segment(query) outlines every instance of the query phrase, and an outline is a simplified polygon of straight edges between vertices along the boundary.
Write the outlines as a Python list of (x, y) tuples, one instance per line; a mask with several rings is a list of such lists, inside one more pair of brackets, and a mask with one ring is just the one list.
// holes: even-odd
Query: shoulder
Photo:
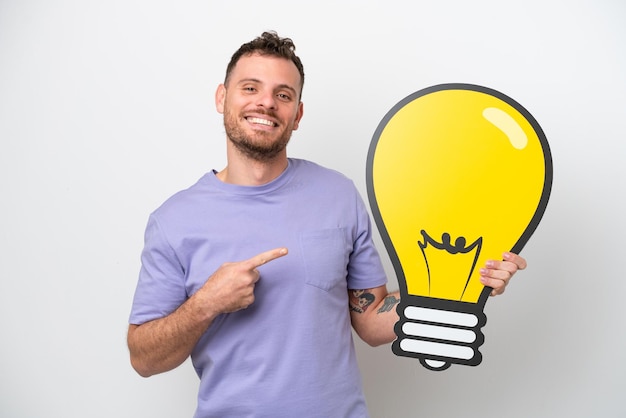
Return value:
[(298, 174), (306, 176), (321, 182), (328, 182), (335, 183), (339, 185), (353, 187), (353, 183), (352, 180), (342, 173), (336, 170), (325, 167), (311, 161), (302, 159), (290, 159), (291, 163)]
[(198, 207), (197, 203), (201, 200), (207, 199), (207, 191), (211, 189), (208, 180), (209, 172), (201, 177), (198, 181), (189, 187), (179, 191), (169, 197), (159, 206), (155, 209), (152, 215), (161, 218), (167, 218), (173, 215), (180, 216), (181, 212), (193, 210)]

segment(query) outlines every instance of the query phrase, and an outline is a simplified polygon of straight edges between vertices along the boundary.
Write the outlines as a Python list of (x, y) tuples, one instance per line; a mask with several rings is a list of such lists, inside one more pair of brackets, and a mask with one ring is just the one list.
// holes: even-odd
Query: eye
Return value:
[(285, 93), (278, 93), (277, 96), (280, 99), (284, 101), (291, 101), (291, 96)]

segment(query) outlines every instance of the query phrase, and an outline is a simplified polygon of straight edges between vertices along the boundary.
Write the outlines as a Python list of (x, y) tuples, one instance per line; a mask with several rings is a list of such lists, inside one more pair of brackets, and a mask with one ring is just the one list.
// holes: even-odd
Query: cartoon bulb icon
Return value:
[(547, 205), (552, 183), (552, 162), (549, 147), (543, 131), (529, 112), (509, 97), (492, 89), (468, 84), (444, 84), (426, 88), (407, 97), (390, 110), (378, 126), (371, 143), (367, 161), (367, 188), (372, 212), (398, 278), (401, 300), (397, 308), (400, 319), (395, 328), (398, 337), (391, 347), (396, 355), (418, 358), (430, 370), (444, 370), (452, 364), (477, 365), (483, 360), (479, 348), (485, 340), (481, 330), (486, 322), (484, 306), (491, 290), (480, 283), (480, 269), (488, 259), (498, 259), (506, 250), (519, 253), (537, 227)]

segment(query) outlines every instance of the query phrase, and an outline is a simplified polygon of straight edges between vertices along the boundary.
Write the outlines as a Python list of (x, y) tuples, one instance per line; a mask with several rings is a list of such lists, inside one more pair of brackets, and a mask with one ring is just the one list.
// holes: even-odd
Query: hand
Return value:
[(485, 267), (480, 270), (481, 277), (480, 279), (482, 284), (492, 289), (490, 296), (494, 296), (502, 294), (511, 279), (517, 271), (525, 269), (527, 265), (526, 260), (522, 257), (513, 253), (508, 252), (503, 254), (503, 261), (490, 260), (486, 262)]
[(213, 315), (234, 312), (248, 307), (255, 301), (254, 288), (260, 277), (257, 267), (261, 266), (277, 258), (284, 256), (288, 252), (286, 248), (278, 248), (259, 254), (247, 260), (238, 262), (224, 263), (207, 281), (203, 286), (198, 293), (203, 293), (198, 297), (202, 297), (203, 301), (202, 305), (212, 311)]

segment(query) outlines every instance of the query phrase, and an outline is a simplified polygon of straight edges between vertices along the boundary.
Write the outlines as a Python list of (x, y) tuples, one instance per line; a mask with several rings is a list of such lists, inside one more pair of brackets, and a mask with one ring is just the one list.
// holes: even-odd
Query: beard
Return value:
[[(246, 133), (237, 116), (226, 107), (224, 114), (224, 125), (227, 137), (232, 144), (245, 156), (253, 160), (260, 162), (264, 162), (271, 161), (285, 149), (290, 139), (292, 130), (291, 126), (279, 133), (278, 138), (272, 140), (273, 133), (262, 131), (256, 131), (252, 133)], [(257, 113), (274, 117), (272, 112), (257, 110)]]

